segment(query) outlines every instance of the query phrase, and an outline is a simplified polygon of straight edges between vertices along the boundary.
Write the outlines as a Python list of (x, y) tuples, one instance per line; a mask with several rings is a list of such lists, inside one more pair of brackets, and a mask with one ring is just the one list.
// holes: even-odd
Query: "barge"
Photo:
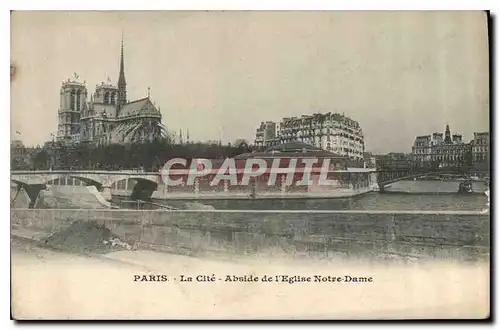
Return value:
[[(170, 164), (161, 174), (162, 179), (151, 195), (152, 199), (200, 200), (207, 199), (287, 199), (348, 198), (373, 191), (377, 188), (376, 169), (364, 168), (361, 160), (357, 161), (350, 158), (319, 149), (307, 144), (299, 142), (292, 142), (273, 147), (263, 152), (255, 152), (239, 155), (231, 159), (195, 160)], [(126, 197), (130, 196), (130, 192), (117, 189), (112, 189), (112, 195)]]

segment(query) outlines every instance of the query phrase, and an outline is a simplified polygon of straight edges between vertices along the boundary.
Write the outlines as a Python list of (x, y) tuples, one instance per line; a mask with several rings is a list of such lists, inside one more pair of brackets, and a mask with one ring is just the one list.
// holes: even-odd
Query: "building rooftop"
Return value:
[(23, 142), (20, 140), (12, 140), (11, 143), (11, 147), (14, 148), (23, 148), (24, 146)]
[(266, 150), (267, 152), (276, 151), (280, 152), (301, 151), (305, 151), (303, 150), (310, 151), (321, 151), (321, 149), (309, 144), (299, 141), (291, 141), (289, 142), (270, 147)]
[(303, 157), (312, 158), (326, 158), (343, 160), (349, 166), (353, 165), (355, 162), (351, 161), (348, 157), (326, 151), (305, 143), (298, 141), (293, 141), (268, 148), (265, 152), (258, 152), (246, 153), (236, 156), (235, 159), (258, 158), (269, 158), (284, 157), (305, 158)]
[(120, 110), (118, 117), (123, 117), (143, 115), (152, 115), (159, 116), (160, 114), (159, 110), (157, 109), (148, 97), (141, 99), (130, 102), (124, 105)]

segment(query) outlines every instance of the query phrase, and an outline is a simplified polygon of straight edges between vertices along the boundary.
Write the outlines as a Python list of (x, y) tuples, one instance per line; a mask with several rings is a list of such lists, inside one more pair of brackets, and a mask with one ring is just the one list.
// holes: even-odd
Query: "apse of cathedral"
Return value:
[(64, 143), (86, 143), (98, 145), (148, 142), (166, 135), (166, 128), (161, 122), (162, 117), (160, 111), (151, 100), (148, 91), (148, 96), (139, 100), (127, 101), (126, 83), (124, 65), (124, 50), (123, 39), (121, 45), (120, 68), (118, 84), (114, 85), (109, 81), (96, 86), (95, 91), (88, 100), (88, 93), (85, 82), (78, 82), (78, 74), (62, 83), (60, 94), (59, 120), (57, 140)]

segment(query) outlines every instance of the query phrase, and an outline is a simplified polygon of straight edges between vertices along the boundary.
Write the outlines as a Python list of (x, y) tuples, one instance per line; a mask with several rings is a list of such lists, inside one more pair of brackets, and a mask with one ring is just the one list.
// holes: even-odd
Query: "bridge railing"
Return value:
[(127, 174), (132, 174), (153, 175), (159, 175), (159, 172), (149, 172), (137, 170), (115, 170), (111, 171), (101, 170), (44, 170), (22, 171), (15, 170), (10, 172), (12, 176), (13, 175), (18, 175), (41, 174), (85, 174), (89, 173), (94, 174), (122, 174), (120, 175)]

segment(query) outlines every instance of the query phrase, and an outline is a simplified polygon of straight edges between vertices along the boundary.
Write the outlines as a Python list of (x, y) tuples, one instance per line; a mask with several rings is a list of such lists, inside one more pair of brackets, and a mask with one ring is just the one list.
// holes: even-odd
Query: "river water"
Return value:
[[(478, 182), (473, 183), (474, 194), (468, 195), (455, 194), (458, 188), (458, 181), (399, 181), (386, 188), (386, 193), (373, 192), (350, 198), (332, 199), (281, 199), (259, 200), (200, 200), (199, 202), (206, 205), (211, 205), (217, 209), (250, 209), (273, 210), (367, 210), (427, 210), (431, 211), (446, 210), (483, 210), (486, 206), (488, 198), (484, 193), (486, 187), (484, 183)], [(176, 200), (155, 200), (155, 202), (181, 208), (188, 201)]]

